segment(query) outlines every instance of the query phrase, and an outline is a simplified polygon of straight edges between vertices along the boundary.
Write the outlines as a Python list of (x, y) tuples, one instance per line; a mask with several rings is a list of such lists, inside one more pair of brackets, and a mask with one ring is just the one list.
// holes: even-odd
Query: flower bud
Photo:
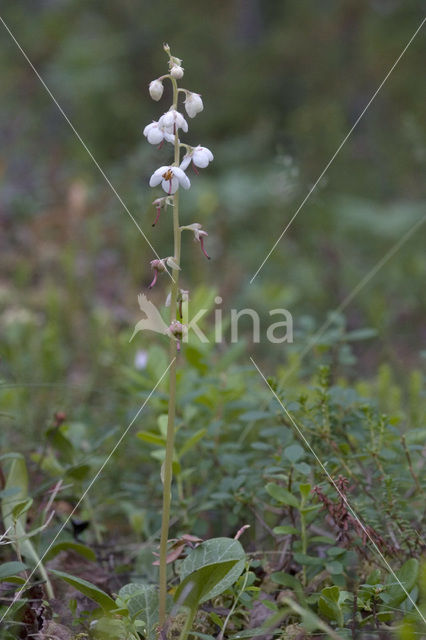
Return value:
[(149, 91), (150, 95), (153, 100), (158, 101), (160, 100), (163, 94), (164, 88), (162, 81), (159, 79), (157, 79), (149, 83)]
[(162, 259), (155, 259), (150, 262), (151, 268), (159, 272), (163, 272), (166, 270), (165, 261)]
[(184, 73), (184, 69), (179, 65), (173, 64), (170, 70), (170, 75), (175, 79), (180, 79), (183, 77)]
[(204, 106), (200, 95), (196, 93), (187, 91), (186, 98), (184, 103), (185, 109), (189, 117), (194, 118), (197, 114), (203, 110)]
[(177, 320), (173, 320), (167, 330), (168, 334), (173, 337), (177, 340), (177, 350), (180, 351), (180, 342), (184, 336), (185, 338), (188, 331), (187, 327)]
[(164, 260), (160, 259), (155, 259), (150, 262), (150, 266), (154, 271), (154, 276), (153, 280), (149, 286), (148, 288), (151, 290), (156, 283), (158, 277), (158, 273), (165, 272), (166, 268)]
[(159, 219), (161, 211), (161, 209), (167, 205), (167, 197), (162, 197), (154, 200), (152, 204), (155, 206), (156, 210), (156, 217), (154, 222), (151, 226), (155, 227)]

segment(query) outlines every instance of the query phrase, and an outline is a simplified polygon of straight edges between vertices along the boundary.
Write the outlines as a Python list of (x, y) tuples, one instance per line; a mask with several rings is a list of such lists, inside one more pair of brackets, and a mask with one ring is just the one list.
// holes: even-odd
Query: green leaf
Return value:
[(74, 458), (74, 449), (73, 445), (63, 432), (63, 428), (59, 427), (50, 427), (46, 432), (46, 437), (51, 445), (61, 454), (64, 462), (69, 464), (73, 464)]
[[(407, 592), (410, 593), (416, 582), (419, 572), (419, 561), (415, 558), (411, 558), (406, 561), (396, 573), (397, 578), (401, 584), (394, 584), (384, 592), (381, 595), (382, 600), (390, 607), (398, 607), (407, 597)], [(389, 581), (395, 581), (394, 577), (390, 576)]]
[[(13, 512), (19, 505), (26, 504), (29, 499), (28, 494), (28, 474), (25, 460), (22, 455), (12, 454), (7, 457), (11, 460), (5, 486), (6, 497), (3, 497), (1, 501), (1, 508), (4, 527), (6, 531), (13, 531), (12, 544), (20, 553), (31, 566), (36, 567), (38, 571), (46, 582), (46, 587), (49, 597), (54, 597), (52, 587), (43, 564), (30, 540), (28, 538), (26, 531), (26, 519), (25, 512), (23, 513), (21, 507), (17, 509), (19, 513), (15, 518)], [(12, 489), (16, 490), (11, 492)]]
[(307, 483), (301, 483), (299, 486), (299, 490), (301, 495), (304, 500), (307, 500), (310, 494), (311, 490), (311, 484)]
[(279, 502), (293, 507), (298, 508), (299, 504), (297, 498), (286, 489), (274, 483), (268, 483), (266, 486), (266, 490), (269, 495)]
[(91, 471), (91, 466), (87, 464), (80, 464), (72, 466), (66, 469), (66, 476), (67, 476), (78, 481), (83, 481), (88, 475)]
[(304, 449), (299, 445), (297, 444), (293, 444), (288, 447), (284, 450), (284, 454), (287, 459), (294, 463), (298, 462), (298, 461), (304, 457), (305, 453)]
[(165, 447), (166, 442), (164, 438), (153, 433), (145, 431), (140, 431), (136, 434), (139, 439), (140, 439), (145, 442), (156, 445), (161, 447)]
[(144, 636), (150, 640), (155, 640), (159, 617), (158, 612), (159, 607), (158, 600), (158, 593), (156, 587), (152, 585), (139, 584), (135, 583), (129, 583), (120, 589), (119, 594), (119, 598), (125, 602), (130, 616), (134, 620), (138, 620), (143, 622), (143, 626), (140, 626)]
[(339, 601), (339, 587), (335, 586), (323, 588), (318, 603), (318, 609), (319, 613), (331, 621), (336, 622), (339, 626), (343, 626), (344, 621), (342, 611), (338, 603)]
[(305, 598), (303, 588), (301, 582), (291, 575), (287, 573), (283, 572), (276, 572), (271, 574), (271, 580), (279, 585), (291, 588), (295, 593), (299, 602), (304, 606)]
[(125, 621), (109, 616), (103, 616), (96, 621), (93, 631), (93, 636), (94, 640), (122, 640), (129, 637), (126, 627)]
[(198, 443), (203, 437), (207, 431), (207, 428), (202, 428), (193, 435), (188, 439), (186, 440), (184, 444), (181, 448), (178, 453), (178, 457), (180, 458), (184, 455)]
[(287, 534), (297, 535), (300, 533), (299, 532), (295, 527), (288, 525), (281, 525), (283, 526), (278, 526), (274, 527), (273, 532), (278, 535), (289, 535)]
[(4, 580), (21, 572), (25, 570), (28, 567), (24, 563), (17, 561), (10, 561), (12, 562), (7, 562), (0, 565), (0, 580)]
[(12, 511), (12, 517), (16, 520), (19, 518), (29, 510), (33, 503), (33, 499), (31, 498), (27, 498), (21, 502), (14, 504)]
[(90, 548), (83, 544), (72, 541), (64, 541), (56, 544), (51, 547), (47, 552), (44, 557), (46, 561), (48, 561), (55, 557), (57, 554), (64, 550), (70, 550), (74, 551), (85, 558), (90, 561), (96, 561), (96, 555), (94, 551)]
[(81, 578), (76, 577), (61, 571), (51, 569), (50, 573), (62, 579), (89, 598), (95, 601), (105, 612), (109, 612), (115, 610), (117, 606), (114, 600), (106, 593), (91, 583)]
[(180, 571), (181, 582), (177, 589), (174, 597), (175, 601), (194, 610), (202, 603), (219, 595), (237, 581), (244, 569), (245, 561), (245, 553), (241, 545), (237, 540), (228, 538), (213, 538), (202, 543), (192, 551), (182, 563)]
[(324, 561), (322, 558), (315, 556), (310, 556), (306, 554), (300, 552), (296, 552), (292, 555), (296, 561), (297, 562), (303, 565), (312, 565), (317, 566), (322, 565)]
[(344, 569), (343, 565), (340, 562), (336, 561), (331, 561), (325, 565), (326, 570), (332, 575), (341, 574), (343, 573)]

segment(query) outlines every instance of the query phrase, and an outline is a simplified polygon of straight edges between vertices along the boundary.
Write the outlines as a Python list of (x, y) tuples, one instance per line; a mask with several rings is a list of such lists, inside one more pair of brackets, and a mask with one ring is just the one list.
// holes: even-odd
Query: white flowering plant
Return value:
[[(184, 75), (182, 61), (171, 54), (169, 45), (163, 45), (169, 59), (169, 72), (149, 83), (149, 94), (154, 101), (158, 101), (163, 97), (165, 79), (171, 82), (173, 95), (172, 106), (157, 120), (147, 125), (143, 131), (148, 143), (162, 147), (165, 142), (173, 146), (173, 161), (168, 165), (161, 166), (152, 173), (149, 183), (152, 188), (161, 187), (166, 195), (157, 197), (153, 202), (156, 212), (154, 227), (159, 223), (161, 212), (170, 208), (172, 212), (174, 244), (173, 255), (163, 259), (157, 258), (149, 263), (155, 274), (149, 288), (155, 287), (159, 274), (168, 273), (173, 283), (165, 304), (170, 308), (170, 321), (166, 333), (170, 341), (169, 396), (165, 456), (161, 472), (163, 487), (163, 500), (161, 536), (157, 563), (159, 567), (158, 616), (158, 637), (165, 637), (170, 615), (167, 619), (167, 564), (177, 558), (169, 541), (169, 530), (171, 507), (175, 430), (177, 357), (181, 347), (181, 342), (186, 339), (188, 328), (183, 322), (182, 305), (188, 301), (189, 292), (179, 288), (179, 280), (181, 256), (181, 236), (183, 231), (191, 231), (205, 258), (210, 259), (203, 242), (208, 234), (198, 222), (180, 225), (179, 197), (180, 187), (187, 191), (192, 185), (185, 171), (191, 166), (197, 175), (199, 169), (207, 168), (214, 158), (210, 149), (201, 145), (192, 146), (180, 140), (180, 133), (188, 133), (188, 122), (179, 110), (179, 97), (184, 96), (183, 105), (188, 117), (193, 118), (205, 109), (201, 95), (177, 86)], [(175, 599), (178, 607), (184, 606), (188, 612), (181, 633), (181, 639), (186, 638), (191, 628), (200, 603), (219, 594), (238, 580), (245, 567), (245, 556), (243, 548), (237, 539), (219, 538), (203, 541), (186, 534), (185, 542), (192, 550), (182, 563), (180, 574), (181, 581), (175, 593)]]

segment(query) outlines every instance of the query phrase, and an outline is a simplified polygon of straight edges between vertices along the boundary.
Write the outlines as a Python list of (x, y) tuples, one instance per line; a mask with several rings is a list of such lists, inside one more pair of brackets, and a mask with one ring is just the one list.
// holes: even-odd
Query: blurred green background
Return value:
[[(250, 279), (424, 17), (420, 0), (309, 0), (287, 1), (233, 0), (161, 2), (134, 1), (35, 0), (19, 3), (3, 0), (2, 17), (160, 255), (171, 253), (171, 222), (164, 214), (157, 228), (150, 227), (155, 213), (150, 202), (161, 193), (148, 187), (149, 175), (170, 158), (169, 149), (151, 147), (142, 135), (143, 127), (169, 107), (169, 93), (158, 105), (148, 97), (148, 82), (167, 71), (162, 44), (167, 41), (186, 69), (182, 85), (203, 95), (205, 110), (193, 120), (183, 140), (212, 148), (216, 160), (198, 177), (191, 173), (193, 188), (181, 198), (183, 224), (199, 221), (209, 232), (206, 247), (214, 260), (207, 262), (188, 236), (184, 238), (183, 286), (208, 297), (206, 286), (222, 295), (224, 310), (249, 306), (266, 315), (270, 308), (285, 307), (294, 315), (295, 344), (276, 346), (264, 341), (254, 349), (269, 370), (286, 364), (290, 352), (303, 349), (310, 335), (416, 221), (425, 216), (425, 120), (426, 86), (423, 81), (426, 40), (422, 30), (254, 282)], [(55, 408), (93, 414), (99, 404), (116, 417), (123, 367), (132, 368), (137, 351), (164, 340), (149, 334), (127, 343), (139, 314), (136, 295), (152, 280), (148, 262), (155, 257), (5, 29), (0, 27), (2, 96), (0, 140), (0, 327), (2, 338), (0, 370), (4, 390), (25, 387), (15, 404), (32, 424), (42, 424)], [(348, 331), (371, 327), (375, 336), (357, 345), (358, 375), (373, 376), (380, 365), (388, 362), (403, 379), (406, 369), (418, 366), (425, 330), (425, 278), (424, 231), (422, 226), (358, 295), (345, 312)], [(162, 279), (151, 296), (160, 304), (165, 300), (166, 281)]]

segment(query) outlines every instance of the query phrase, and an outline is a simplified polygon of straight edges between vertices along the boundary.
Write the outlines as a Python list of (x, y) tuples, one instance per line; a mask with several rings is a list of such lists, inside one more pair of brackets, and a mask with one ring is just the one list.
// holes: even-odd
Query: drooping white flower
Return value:
[(181, 79), (182, 78), (184, 74), (184, 70), (180, 65), (176, 64), (172, 65), (172, 66), (170, 70), (170, 74), (173, 78), (177, 79)]
[(164, 139), (172, 143), (174, 142), (174, 136), (161, 126), (159, 122), (153, 121), (144, 128), (143, 133), (149, 143), (155, 145), (160, 144)]
[(192, 161), (194, 165), (200, 168), (205, 168), (214, 158), (213, 153), (207, 148), (199, 145), (191, 149), (190, 149), (184, 157), (180, 165), (180, 166), (184, 171), (188, 167), (191, 161)]
[(164, 128), (167, 132), (172, 134), (180, 128), (185, 132), (189, 131), (188, 130), (188, 125), (185, 119), (181, 113), (174, 109), (170, 109), (169, 111), (164, 114), (160, 117), (159, 122), (160, 127)]
[(207, 167), (210, 162), (213, 161), (214, 157), (212, 153), (208, 148), (199, 145), (193, 149), (193, 163), (198, 167), (203, 168)]
[(164, 191), (170, 195), (175, 193), (179, 187), (179, 185), (186, 189), (190, 189), (190, 181), (183, 170), (181, 168), (173, 166), (162, 166), (153, 173), (148, 184), (152, 187), (159, 185), (160, 183)]
[(200, 94), (194, 93), (195, 92), (186, 91), (186, 97), (184, 103), (185, 109), (189, 117), (194, 118), (198, 113), (202, 111), (204, 107)]
[(159, 79), (157, 79), (149, 83), (149, 91), (150, 95), (153, 100), (158, 101), (160, 100), (163, 94), (164, 88), (162, 81)]

